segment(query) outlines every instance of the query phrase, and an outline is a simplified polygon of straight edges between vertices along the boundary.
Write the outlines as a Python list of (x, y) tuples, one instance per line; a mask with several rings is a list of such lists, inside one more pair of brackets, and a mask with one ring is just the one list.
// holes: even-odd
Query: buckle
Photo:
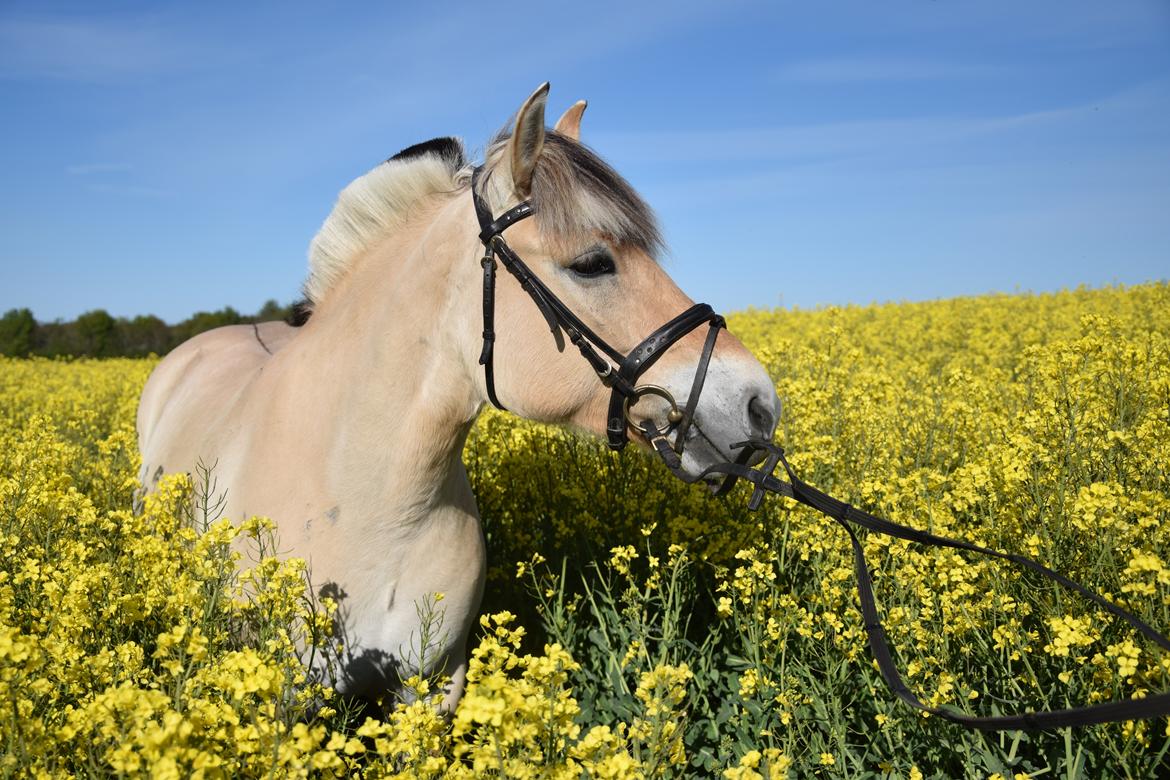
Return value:
[(598, 369), (596, 372), (604, 387), (611, 387), (614, 379), (614, 370), (612, 364), (607, 363), (604, 369)]

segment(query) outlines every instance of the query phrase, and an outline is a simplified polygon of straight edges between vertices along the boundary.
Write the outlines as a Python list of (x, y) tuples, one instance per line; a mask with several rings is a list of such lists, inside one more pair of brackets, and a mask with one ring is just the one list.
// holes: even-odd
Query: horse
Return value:
[[(142, 392), (137, 414), (143, 490), (150, 491), (163, 473), (194, 472), (198, 463), (214, 463), (216, 482), (227, 488), (222, 517), (268, 516), (275, 524), (282, 555), (304, 557), (314, 585), (337, 595), (344, 651), (335, 688), (340, 694), (370, 701), (401, 693), (413, 642), (426, 631), (417, 606), (442, 593), (444, 630), (421, 655), (433, 660), (409, 673), (444, 675), (450, 681), (439, 706), (450, 713), (462, 694), (467, 666), (466, 643), (483, 595), (486, 567), (485, 543), (475, 500), (460, 456), (469, 430), (484, 406), (493, 401), (521, 417), (606, 435), (612, 389), (559, 338), (549, 339), (546, 308), (533, 305), (531, 285), (505, 274), (492, 286), (494, 331), (480, 322), (481, 205), (497, 215), (520, 201), (528, 204), (533, 218), (495, 227), (535, 276), (593, 332), (624, 353), (692, 302), (667, 275), (657, 259), (664, 245), (654, 214), (630, 184), (579, 139), (585, 101), (574, 103), (550, 130), (545, 126), (546, 83), (525, 100), (511, 122), (487, 144), (478, 174), (457, 139), (441, 138), (411, 146), (347, 185), (310, 245), (304, 322), (226, 326), (197, 335), (172, 351), (155, 368)], [(730, 460), (733, 442), (773, 435), (781, 404), (767, 372), (731, 334), (715, 340), (696, 331), (679, 335), (645, 374), (655, 393), (627, 399), (633, 439), (645, 449), (651, 422), (678, 412), (664, 398), (684, 398), (693, 417), (678, 472), (698, 477), (709, 464)], [(492, 374), (481, 363), (486, 330), (491, 332)], [(706, 381), (692, 381), (701, 358)]]

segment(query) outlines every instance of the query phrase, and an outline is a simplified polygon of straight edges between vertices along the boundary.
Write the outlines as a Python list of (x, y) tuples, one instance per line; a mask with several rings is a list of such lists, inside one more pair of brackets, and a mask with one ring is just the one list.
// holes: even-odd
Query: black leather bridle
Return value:
[[(726, 323), (707, 303), (694, 305), (653, 332), (626, 356), (613, 348), (586, 326), (528, 267), (507, 244), (502, 235), (506, 228), (534, 214), (530, 202), (522, 202), (495, 218), (476, 188), (482, 169), (474, 169), (471, 190), (485, 251), (483, 259), (483, 347), (479, 361), (484, 367), (488, 397), (497, 408), (504, 409), (495, 392), (493, 363), (495, 270), (497, 257), (536, 303), (560, 347), (565, 333), (611, 391), (607, 427), (608, 445), (618, 451), (628, 443), (629, 409), (643, 394), (661, 395), (671, 406), (665, 428), (659, 429), (647, 419), (637, 426), (674, 475), (687, 483), (722, 478), (715, 494), (726, 493), (741, 478), (755, 486), (747, 506), (758, 510), (766, 493), (778, 494), (798, 501), (835, 520), (845, 529), (852, 545), (860, 606), (871, 652), (886, 683), (900, 700), (915, 708), (972, 729), (992, 731), (1050, 729), (1170, 716), (1170, 692), (1068, 709), (990, 716), (971, 716), (950, 707), (933, 707), (924, 703), (910, 690), (897, 669), (877, 607), (870, 573), (856, 528), (925, 545), (962, 550), (1005, 560), (1024, 567), (1078, 593), (1125, 622), (1166, 651), (1170, 651), (1170, 640), (1139, 618), (1096, 593), (1027, 557), (1006, 553), (907, 527), (865, 512), (820, 491), (799, 479), (779, 446), (770, 441), (754, 439), (731, 446), (741, 452), (734, 462), (716, 463), (693, 477), (681, 470), (681, 455), (719, 331)], [(704, 323), (710, 325), (685, 409), (680, 410), (668, 390), (636, 381), (669, 347)], [(783, 466), (788, 482), (773, 475), (778, 466)], [(763, 457), (763, 463), (758, 469), (747, 465)], [(673, 445), (666, 439), (671, 432), (676, 433)]]
[[(523, 201), (495, 218), (477, 188), (483, 168), (476, 168), (472, 174), (471, 192), (480, 229), (479, 238), (486, 249), (481, 261), (483, 271), (483, 346), (479, 361), (484, 367), (488, 398), (495, 407), (505, 410), (496, 393), (494, 375), (494, 309), (496, 260), (512, 274), (536, 304), (558, 344), (562, 349), (564, 334), (595, 371), (602, 383), (612, 389), (607, 417), (607, 442), (612, 450), (622, 450), (628, 442), (628, 429), (631, 422), (629, 410), (643, 395), (659, 395), (671, 405), (666, 424), (661, 430), (648, 421), (641, 426), (642, 432), (657, 446), (665, 445), (667, 436), (673, 432), (676, 437), (672, 448), (676, 455), (682, 452), (687, 433), (694, 421), (694, 415), (718, 334), (726, 322), (706, 303), (695, 304), (657, 329), (626, 355), (611, 346), (591, 329), (543, 283), (509, 246), (502, 234), (509, 227), (533, 214), (531, 203)], [(638, 380), (672, 345), (703, 324), (709, 327), (685, 409), (680, 410), (670, 391), (656, 385), (638, 384)]]

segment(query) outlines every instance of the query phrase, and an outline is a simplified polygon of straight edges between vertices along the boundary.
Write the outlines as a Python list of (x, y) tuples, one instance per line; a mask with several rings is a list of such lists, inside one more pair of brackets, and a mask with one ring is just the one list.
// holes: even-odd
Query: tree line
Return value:
[(215, 312), (199, 312), (176, 324), (168, 324), (155, 315), (142, 315), (132, 318), (114, 317), (103, 309), (90, 310), (71, 321), (38, 322), (28, 308), (10, 309), (0, 319), (0, 354), (19, 357), (37, 356), (52, 357), (142, 357), (150, 354), (163, 355), (184, 341), (200, 333), (220, 326), (276, 320), (291, 320), (297, 304), (283, 305), (274, 300), (268, 300), (255, 315), (244, 315), (229, 306)]

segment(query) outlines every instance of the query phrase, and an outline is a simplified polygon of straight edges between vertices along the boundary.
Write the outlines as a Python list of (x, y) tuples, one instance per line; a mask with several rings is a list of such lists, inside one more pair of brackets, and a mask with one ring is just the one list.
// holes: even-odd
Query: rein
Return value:
[[(718, 335), (726, 322), (706, 304), (696, 304), (654, 331), (625, 356), (587, 327), (529, 268), (504, 240), (502, 231), (533, 214), (531, 203), (524, 201), (495, 218), (476, 188), (483, 168), (474, 169), (471, 191), (485, 249), (481, 262), (483, 270), (483, 348), (478, 363), (484, 366), (487, 394), (493, 406), (505, 410), (496, 393), (494, 378), (494, 296), (497, 259), (519, 282), (541, 312), (561, 350), (565, 334), (611, 391), (607, 425), (608, 446), (619, 451), (628, 443), (628, 426), (635, 425), (676, 478), (688, 483), (723, 475), (714, 495), (724, 495), (742, 478), (755, 486), (747, 506), (756, 511), (768, 492), (790, 498), (833, 519), (848, 533), (852, 547), (859, 600), (870, 651), (885, 682), (897, 697), (912, 707), (969, 728), (986, 731), (1035, 730), (1092, 725), (1170, 715), (1170, 692), (1073, 708), (994, 716), (972, 716), (952, 707), (930, 707), (909, 689), (897, 668), (877, 609), (870, 570), (855, 528), (928, 546), (963, 550), (1012, 562), (1078, 593), (1125, 622), (1166, 651), (1170, 651), (1170, 640), (1138, 617), (1087, 588), (1029, 558), (903, 526), (851, 506), (800, 480), (777, 444), (756, 438), (731, 446), (740, 451), (735, 461), (714, 464), (695, 476), (683, 474), (681, 456)], [(703, 324), (710, 325), (685, 407), (682, 411), (666, 388), (636, 382), (672, 345)], [(639, 424), (630, 419), (629, 408), (645, 395), (659, 395), (671, 405), (665, 428), (661, 430), (648, 420)], [(759, 468), (747, 465), (758, 454), (765, 455)], [(783, 466), (788, 482), (774, 475), (777, 466)], [(675, 433), (673, 445), (666, 437)]]
[[(963, 550), (1015, 563), (1080, 594), (1137, 630), (1164, 650), (1170, 651), (1170, 640), (1141, 619), (1091, 590), (1027, 557), (1003, 552), (900, 525), (856, 508), (817, 489), (799, 479), (779, 446), (769, 441), (752, 440), (733, 445), (742, 452), (737, 461), (713, 465), (696, 477), (688, 477), (677, 470), (679, 466), (658, 450), (668, 468), (684, 482), (695, 482), (713, 474), (723, 474), (726, 478), (716, 493), (725, 493), (739, 479), (747, 479), (754, 487), (748, 506), (752, 511), (759, 507), (766, 492), (793, 499), (835, 520), (848, 533), (852, 547), (860, 606), (871, 653), (887, 686), (904, 702), (917, 709), (973, 729), (988, 731), (1055, 729), (1158, 717), (1170, 714), (1170, 693), (1153, 694), (1145, 697), (1065, 709), (996, 716), (972, 716), (951, 707), (931, 707), (922, 702), (906, 685), (895, 663), (876, 605), (870, 571), (855, 526), (871, 532), (928, 546)], [(763, 468), (744, 466), (750, 455), (758, 452), (767, 453)], [(788, 478), (786, 482), (772, 474), (777, 465), (782, 466)]]

